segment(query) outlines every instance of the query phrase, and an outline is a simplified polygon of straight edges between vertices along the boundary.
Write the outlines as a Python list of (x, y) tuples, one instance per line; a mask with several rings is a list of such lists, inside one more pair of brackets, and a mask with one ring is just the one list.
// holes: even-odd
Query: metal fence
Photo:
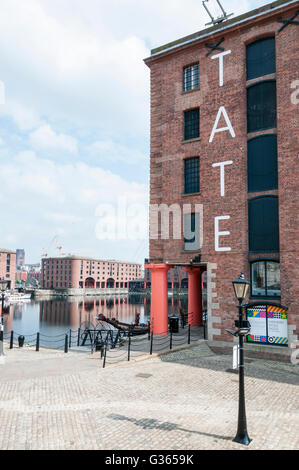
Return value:
[(128, 362), (142, 356), (151, 355), (155, 353), (166, 352), (178, 347), (191, 344), (205, 338), (204, 337), (204, 332), (202, 327), (190, 326), (181, 330), (177, 333), (169, 332), (163, 335), (156, 335), (152, 334), (141, 337), (130, 336), (122, 339), (122, 342), (116, 347), (112, 347), (108, 342), (104, 344), (104, 350), (102, 354), (103, 362), (103, 369), (107, 366), (122, 362)]
[(159, 335), (155, 335), (149, 332), (140, 336), (135, 336), (129, 331), (122, 331), (114, 329), (96, 330), (98, 329), (83, 329), (79, 328), (75, 330), (70, 329), (65, 333), (50, 336), (39, 332), (32, 334), (24, 335), (14, 331), (6, 332), (3, 337), (3, 341), (8, 344), (10, 349), (17, 347), (35, 349), (38, 353), (42, 348), (60, 350), (67, 353), (71, 350), (75, 351), (100, 352), (100, 357), (103, 362), (103, 369), (108, 365), (131, 360), (139, 357), (170, 350), (185, 345), (189, 345), (200, 340), (205, 338), (205, 332), (203, 327), (200, 327), (188, 325), (178, 330), (178, 332), (169, 331)]

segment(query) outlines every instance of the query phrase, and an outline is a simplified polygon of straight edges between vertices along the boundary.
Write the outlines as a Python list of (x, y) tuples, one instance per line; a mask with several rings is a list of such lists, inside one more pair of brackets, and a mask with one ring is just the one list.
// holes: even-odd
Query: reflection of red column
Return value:
[(201, 278), (203, 270), (202, 268), (186, 268), (184, 269), (188, 274), (188, 310), (189, 316), (188, 320), (190, 325), (195, 326), (202, 326), (202, 309), (203, 311), (202, 302), (202, 287)]
[(70, 305), (70, 324), (71, 328), (75, 329), (78, 328), (79, 322), (79, 309), (78, 302), (71, 302)]
[(145, 265), (145, 269), (150, 269), (152, 277), (151, 286), (151, 328), (154, 334), (168, 334), (168, 283), (167, 274), (171, 266), (163, 264), (157, 264), (155, 265)]

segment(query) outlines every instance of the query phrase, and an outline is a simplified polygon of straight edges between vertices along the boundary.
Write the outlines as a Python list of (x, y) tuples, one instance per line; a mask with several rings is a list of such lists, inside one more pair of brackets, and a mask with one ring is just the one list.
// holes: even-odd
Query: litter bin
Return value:
[(179, 318), (175, 316), (169, 318), (169, 323), (170, 331), (173, 333), (178, 333), (179, 331)]
[(20, 348), (22, 348), (24, 345), (25, 337), (23, 336), (19, 336), (18, 339), (18, 343)]

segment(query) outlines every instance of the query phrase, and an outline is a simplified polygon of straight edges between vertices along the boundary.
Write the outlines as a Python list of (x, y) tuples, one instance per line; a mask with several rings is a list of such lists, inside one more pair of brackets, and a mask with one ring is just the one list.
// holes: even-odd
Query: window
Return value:
[(184, 92), (193, 90), (199, 88), (199, 64), (195, 64), (184, 68)]
[(273, 81), (265, 81), (252, 86), (247, 89), (247, 128), (248, 133), (272, 128), (276, 128), (276, 82), (272, 80)]
[(248, 192), (254, 192), (272, 190), (278, 188), (277, 152), (277, 136), (274, 134), (270, 135), (265, 135), (252, 139), (248, 143)]
[(196, 251), (200, 249), (200, 213), (192, 213), (190, 214), (184, 214), (184, 251)]
[(260, 296), (263, 297), (279, 297), (281, 292), (280, 289), (280, 263), (276, 261), (270, 260), (263, 260), (251, 263), (251, 296), (256, 297)]
[(249, 80), (271, 74), (276, 72), (275, 38), (271, 37), (259, 40), (247, 46), (247, 80)]
[(184, 193), (187, 194), (196, 193), (200, 191), (200, 184), (199, 163), (199, 159), (198, 157), (196, 158), (192, 158), (184, 160)]
[(278, 198), (275, 196), (264, 196), (266, 197), (256, 198), (249, 200), (249, 209), (248, 213), (249, 221), (249, 252), (260, 252), (264, 253), (275, 252), (279, 252), (279, 233), (278, 210)]
[(188, 140), (196, 138), (198, 138), (200, 134), (199, 129), (199, 108), (194, 109), (190, 110), (184, 112), (184, 140)]

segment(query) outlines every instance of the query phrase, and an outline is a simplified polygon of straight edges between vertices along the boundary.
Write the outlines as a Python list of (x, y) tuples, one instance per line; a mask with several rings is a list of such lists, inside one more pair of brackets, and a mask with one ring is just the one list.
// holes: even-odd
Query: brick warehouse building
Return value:
[(15, 285), (16, 267), (16, 252), (11, 250), (3, 249), (0, 248), (0, 280), (4, 280), (8, 282), (8, 289), (14, 289)]
[[(163, 239), (163, 219), (150, 217), (150, 261), (148, 266), (152, 274), (152, 321), (154, 332), (161, 333), (167, 329), (167, 273), (170, 266), (183, 265), (189, 276), (189, 310), (192, 324), (200, 324), (202, 309), (201, 274), (207, 275), (208, 323), (209, 344), (215, 347), (227, 348), (233, 338), (225, 332), (238, 316), (231, 282), (243, 271), (251, 283), (248, 313), (252, 321), (251, 343), (245, 346), (253, 354), (259, 351), (282, 358), (288, 358), (299, 339), (299, 317), (297, 303), (299, 286), (298, 249), (298, 224), (299, 200), (297, 191), (299, 128), (299, 75), (298, 70), (299, 48), (299, 1), (277, 1), (256, 10), (213, 26), (202, 31), (153, 50), (145, 62), (151, 71), (151, 172), (150, 195), (151, 209), (160, 204), (185, 206), (191, 203), (191, 209), (179, 219), (171, 218), (173, 229), (176, 222), (182, 225), (182, 237)], [(277, 317), (275, 325), (270, 317)]]
[(104, 260), (99, 260), (88, 258), (83, 258), (75, 256), (67, 256), (69, 257), (47, 258), (43, 258), (41, 266), (41, 287), (47, 289), (111, 289), (115, 288), (120, 289), (125, 289), (129, 287), (129, 281), (130, 281), (142, 276), (142, 264)]

